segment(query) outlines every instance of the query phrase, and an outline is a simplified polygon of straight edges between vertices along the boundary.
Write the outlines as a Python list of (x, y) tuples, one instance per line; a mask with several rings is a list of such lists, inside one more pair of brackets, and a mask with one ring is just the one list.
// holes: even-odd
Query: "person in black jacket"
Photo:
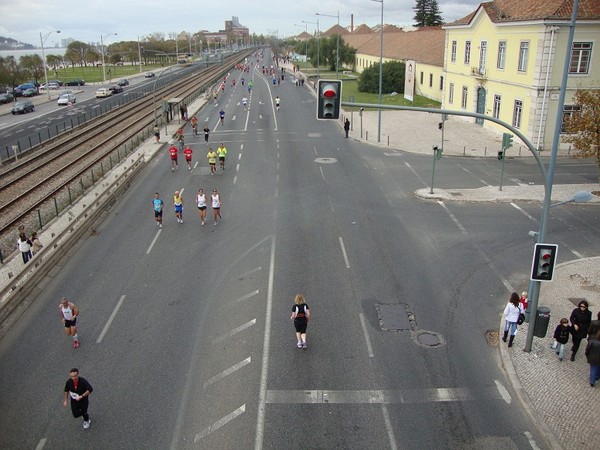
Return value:
[(559, 360), (562, 361), (564, 356), (564, 349), (569, 339), (569, 335), (571, 331), (567, 318), (562, 318), (559, 325), (556, 328), (554, 332), (554, 339), (556, 342), (556, 353), (559, 357)]
[(64, 393), (64, 407), (66, 407), (68, 398), (70, 397), (71, 408), (73, 416), (76, 418), (83, 416), (83, 428), (88, 429), (90, 425), (91, 421), (87, 412), (89, 404), (89, 396), (93, 390), (93, 389), (89, 382), (83, 378), (79, 376), (79, 371), (76, 367), (70, 370), (70, 377), (65, 384)]
[(588, 340), (588, 343), (586, 347), (585, 353), (587, 360), (590, 365), (590, 383), (591, 387), (595, 386), (597, 380), (600, 379), (600, 330), (595, 336)]
[(600, 329), (600, 310), (597, 314), (597, 320), (593, 320), (588, 328), (588, 341), (597, 334)]
[(575, 356), (579, 348), (582, 339), (586, 337), (587, 335), (588, 328), (591, 322), (592, 315), (589, 309), (589, 303), (585, 300), (581, 300), (576, 308), (572, 312), (570, 318), (572, 329), (572, 340), (573, 344), (572, 348), (571, 361), (575, 361)]

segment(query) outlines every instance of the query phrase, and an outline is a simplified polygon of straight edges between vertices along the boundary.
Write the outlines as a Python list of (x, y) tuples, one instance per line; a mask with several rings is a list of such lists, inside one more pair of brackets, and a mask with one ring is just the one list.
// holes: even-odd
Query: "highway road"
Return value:
[[(195, 169), (172, 172), (166, 150), (156, 157), (120, 201), (97, 223), (93, 234), (75, 246), (47, 280), (39, 297), (0, 342), (0, 443), (5, 449), (406, 449), (547, 448), (531, 420), (522, 410), (499, 363), (498, 349), (485, 337), (496, 331), (508, 294), (527, 285), (532, 245), (526, 231), (537, 228), (540, 204), (476, 204), (416, 200), (412, 192), (429, 185), (431, 158), (362, 145), (346, 138), (337, 123), (315, 121), (315, 100), (308, 90), (288, 82), (275, 88), (259, 71), (248, 74), (233, 71), (230, 78), (253, 77), (254, 87), (248, 112), (242, 108), (243, 87), (229, 88), (216, 106), (210, 102), (197, 116), (211, 128), (211, 147), (224, 143), (228, 150), (226, 169), (211, 177), (206, 162), (207, 147), (201, 137), (186, 136), (194, 151)], [(561, 247), (561, 259), (599, 253), (597, 209), (578, 206), (553, 209), (549, 234)], [(499, 167), (493, 160), (445, 158), (437, 164), (437, 184), (446, 187), (497, 184)], [(95, 387), (90, 399), (91, 428), (85, 431), (62, 405), (62, 390), (72, 366)], [(294, 295), (303, 292), (311, 309), (307, 351), (297, 350), (290, 314)], [(223, 197), (222, 222), (200, 226), (194, 199), (199, 187), (209, 194), (216, 187)], [(60, 324), (58, 300), (66, 295), (80, 307), (80, 349), (73, 349)], [(557, 168), (557, 182), (594, 179), (594, 166), (569, 161)], [(506, 183), (540, 181), (534, 163), (520, 159), (507, 166)], [(157, 190), (167, 205), (162, 230), (153, 222), (152, 199)], [(178, 224), (170, 206), (174, 190), (183, 191), (184, 224)], [(217, 124), (219, 108), (226, 109), (225, 125)], [(281, 111), (274, 110), (274, 95), (281, 97)]]

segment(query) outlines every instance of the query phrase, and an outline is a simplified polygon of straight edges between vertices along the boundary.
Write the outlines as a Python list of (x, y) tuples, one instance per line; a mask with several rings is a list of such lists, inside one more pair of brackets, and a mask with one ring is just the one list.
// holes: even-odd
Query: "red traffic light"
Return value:
[(334, 97), (338, 94), (337, 93), (334, 89), (330, 87), (326, 87), (323, 92), (323, 94), (324, 96), (330, 98), (330, 97)]

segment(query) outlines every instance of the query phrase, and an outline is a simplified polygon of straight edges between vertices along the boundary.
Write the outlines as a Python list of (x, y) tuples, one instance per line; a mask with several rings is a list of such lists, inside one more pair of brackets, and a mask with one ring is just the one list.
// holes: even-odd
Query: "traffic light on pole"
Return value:
[(339, 119), (341, 110), (342, 86), (342, 82), (339, 80), (319, 80), (317, 90), (318, 94), (317, 115), (317, 119), (324, 120)]
[(535, 244), (531, 275), (530, 279), (534, 281), (551, 281), (553, 277), (553, 273), (556, 261), (558, 246), (554, 244), (545, 244), (537, 243)]
[(508, 133), (503, 133), (502, 144), (502, 149), (505, 150), (513, 146), (513, 140), (514, 136), (512, 134)]

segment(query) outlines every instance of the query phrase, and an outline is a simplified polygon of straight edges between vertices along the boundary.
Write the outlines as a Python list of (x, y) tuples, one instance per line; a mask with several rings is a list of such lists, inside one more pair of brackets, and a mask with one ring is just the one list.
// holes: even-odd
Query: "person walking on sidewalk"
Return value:
[(350, 127), (350, 123), (349, 119), (346, 118), (344, 125), (345, 137), (348, 138), (349, 136)]
[(502, 337), (503, 343), (507, 341), (508, 334), (510, 330), (510, 336), (508, 344), (508, 347), (512, 347), (513, 343), (517, 330), (519, 315), (523, 313), (520, 306), (519, 299), (519, 295), (515, 292), (513, 292), (504, 310), (503, 314), (505, 318), (505, 324), (503, 338)]
[(591, 322), (592, 316), (591, 312), (589, 310), (589, 303), (585, 300), (581, 300), (578, 305), (578, 307), (573, 310), (571, 314), (570, 319), (572, 330), (572, 348), (571, 361), (575, 361), (575, 356), (580, 346), (581, 340), (585, 338), (587, 335), (588, 328)]
[(70, 396), (71, 410), (74, 418), (83, 417), (83, 429), (89, 429), (91, 422), (88, 412), (89, 402), (89, 397), (93, 390), (91, 384), (85, 379), (79, 376), (79, 370), (73, 367), (70, 371), (69, 378), (65, 384), (64, 393), (64, 400), (63, 405), (67, 408), (67, 402)]
[(587, 358), (587, 361), (590, 366), (590, 383), (591, 387), (595, 386), (597, 380), (600, 379), (600, 331), (594, 336), (589, 339), (585, 350), (585, 354)]
[(310, 318), (310, 310), (308, 306), (305, 302), (304, 296), (301, 294), (297, 294), (294, 300), (294, 304), (292, 308), (290, 319), (293, 321), (296, 333), (297, 344), (297, 348), (307, 349), (306, 338), (306, 331), (308, 322)]
[(66, 335), (68, 336), (72, 336), (73, 342), (73, 347), (78, 349), (79, 345), (77, 330), (77, 319), (79, 315), (79, 311), (77, 307), (74, 303), (70, 302), (67, 297), (63, 297), (59, 305), (59, 309), (62, 323), (63, 323)]
[(563, 361), (565, 347), (569, 339), (569, 335), (571, 331), (567, 318), (562, 318), (559, 324), (556, 328), (553, 336), (555, 341), (553, 347), (555, 349), (560, 361)]

